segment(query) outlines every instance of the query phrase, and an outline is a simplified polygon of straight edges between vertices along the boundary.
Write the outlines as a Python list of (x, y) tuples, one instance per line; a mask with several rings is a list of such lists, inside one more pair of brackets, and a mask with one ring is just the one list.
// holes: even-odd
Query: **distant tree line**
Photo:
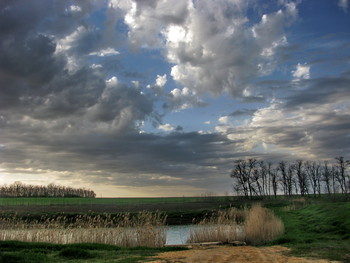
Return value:
[(234, 161), (234, 167), (230, 175), (233, 180), (233, 189), (238, 195), (242, 195), (248, 198), (270, 196), (275, 196), (282, 194), (287, 196), (300, 195), (302, 196), (311, 195), (317, 196), (323, 194), (350, 194), (350, 176), (346, 169), (350, 166), (350, 161), (343, 158), (345, 157), (336, 157), (333, 163), (326, 161), (311, 161), (297, 160), (293, 162), (281, 161), (277, 164), (262, 161), (252, 158), (244, 160), (240, 159)]
[(38, 185), (23, 184), (22, 182), (17, 181), (10, 185), (6, 185), (0, 186), (0, 197), (76, 197), (93, 198), (97, 195), (92, 190), (81, 188), (74, 188), (65, 186), (61, 186), (53, 184), (50, 184), (46, 186)]

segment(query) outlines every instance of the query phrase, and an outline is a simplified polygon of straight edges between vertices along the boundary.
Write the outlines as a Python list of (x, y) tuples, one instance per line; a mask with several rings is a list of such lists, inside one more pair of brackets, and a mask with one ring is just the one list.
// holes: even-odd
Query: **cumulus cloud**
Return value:
[(176, 111), (188, 109), (194, 107), (202, 107), (207, 105), (196, 93), (196, 92), (189, 89), (189, 88), (186, 87), (182, 89), (177, 88), (173, 89), (168, 95), (167, 97), (167, 101), (163, 106), (164, 109)]
[[(147, 120), (160, 123), (159, 116), (155, 110), (153, 94), (144, 89), (139, 81), (137, 86), (125, 82), (125, 71), (115, 70), (112, 64), (118, 64), (118, 58), (122, 50), (113, 36), (120, 34), (120, 40), (124, 40), (123, 32), (111, 33), (127, 12), (122, 11), (122, 6), (114, 5), (108, 6), (104, 22), (105, 26), (99, 28), (92, 24), (88, 14), (101, 8), (101, 1), (85, 1), (72, 6), (70, 1), (45, 1), (37, 0), (30, 3), (21, 1), (0, 1), (0, 45), (2, 51), (0, 55), (0, 123), (2, 140), (0, 149), (1, 167), (8, 174), (30, 174), (32, 178), (43, 175), (62, 180), (75, 180), (93, 183), (109, 183), (130, 187), (150, 185), (164, 186), (170, 182), (183, 186), (188, 184), (186, 177), (194, 169), (202, 175), (207, 174), (206, 182), (197, 182), (196, 186), (205, 188), (205, 184), (209, 181), (215, 182), (215, 178), (210, 179), (214, 167), (226, 165), (225, 153), (220, 153), (219, 148), (230, 148), (224, 143), (231, 143), (220, 135), (202, 135), (198, 133), (184, 133), (181, 126), (166, 124), (159, 126), (163, 130), (175, 132), (168, 135), (156, 135), (139, 132), (139, 127)], [(168, 108), (175, 109), (204, 105), (196, 93), (185, 88), (174, 90), (165, 99), (170, 102)], [(180, 7), (164, 9), (159, 24), (164, 21), (181, 24), (187, 10), (187, 3)], [(163, 89), (167, 82), (167, 74), (156, 76), (153, 86)], [(217, 174), (221, 174), (226, 179), (227, 167)], [(148, 4), (144, 5), (140, 2), (141, 9), (148, 9)], [(130, 41), (137, 35), (130, 31)], [(190, 180), (197, 181), (196, 175)], [(137, 71), (133, 76), (140, 76)], [(149, 38), (149, 45), (153, 45)]]
[(162, 75), (157, 75), (157, 78), (155, 83), (157, 85), (155, 86), (162, 87), (160, 88), (164, 87), (167, 81), (167, 76), (165, 73), (164, 75), (160, 76)]
[(239, 96), (253, 78), (269, 73), (275, 68), (280, 48), (288, 44), (284, 31), (285, 27), (297, 18), (296, 4), (292, 2), (285, 2), (278, 11), (262, 15), (259, 23), (251, 24), (246, 14), (250, 4), (246, 1), (219, 1), (215, 2), (207, 1), (169, 1), (152, 1), (152, 4), (145, 5), (138, 1), (131, 3), (126, 18), (126, 22), (129, 27), (129, 38), (132, 44), (141, 47), (145, 45), (149, 47), (160, 47), (164, 46), (168, 62), (175, 64), (172, 68), (171, 75), (175, 81), (199, 93), (208, 92), (218, 94), (225, 92)]
[(294, 71), (292, 71), (293, 78), (294, 81), (298, 81), (302, 79), (309, 79), (310, 77), (310, 65), (305, 64), (301, 64), (299, 62), (296, 66)]
[[(250, 1), (237, 0), (201, 1), (179, 0), (151, 1), (128, 0), (90, 1), (40, 0), (27, 1), (0, 1), (0, 89), (1, 169), (7, 173), (35, 176), (50, 176), (64, 180), (78, 180), (96, 184), (118, 185), (122, 187), (158, 187), (175, 186), (204, 192), (209, 185), (220, 191), (229, 184), (228, 175), (234, 158), (245, 156), (274, 155), (259, 152), (259, 145), (292, 151), (299, 156), (342, 155), (339, 149), (348, 151), (349, 111), (349, 74), (313, 79), (309, 76), (311, 64), (297, 64), (292, 74), (300, 89), (291, 91), (295, 84), (268, 79), (268, 75), (276, 70), (289, 44), (285, 29), (298, 18), (297, 5), (291, 1), (280, 1), (278, 6), (261, 10)], [(235, 111), (218, 119), (217, 129), (206, 132), (185, 132), (182, 127), (170, 122), (164, 123), (161, 117), (172, 111), (208, 106), (204, 99), (207, 94), (222, 95), (228, 93), (245, 102), (260, 102), (266, 100), (266, 93), (278, 94), (286, 91), (291, 92), (282, 99), (277, 98), (268, 106), (258, 109), (258, 105)], [(230, 117), (249, 117), (238, 125), (232, 126)], [(147, 58), (156, 58), (164, 64), (148, 64)], [(348, 8), (347, 1), (340, 1), (340, 7)], [(135, 51), (128, 62), (129, 48)], [(147, 72), (138, 70), (147, 66)], [(135, 63), (138, 54), (142, 58)]]

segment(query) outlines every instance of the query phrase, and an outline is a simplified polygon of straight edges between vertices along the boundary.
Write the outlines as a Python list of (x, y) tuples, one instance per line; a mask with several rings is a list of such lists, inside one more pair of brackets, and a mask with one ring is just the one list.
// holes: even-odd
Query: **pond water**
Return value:
[(167, 226), (166, 229), (166, 245), (176, 245), (185, 244), (190, 235), (190, 230), (198, 226), (194, 225), (173, 225), (171, 226)]
[[(188, 239), (190, 235), (191, 230), (193, 230), (197, 228), (203, 228), (203, 226), (204, 225), (172, 225), (166, 227), (166, 245), (179, 245), (186, 244)], [(236, 234), (239, 239), (241, 239), (243, 234), (243, 227), (241, 226), (236, 226)], [(204, 226), (204, 227), (209, 228), (214, 227), (215, 230), (216, 226)], [(230, 226), (227, 226), (227, 232), (228, 234), (230, 230)], [(222, 226), (221, 225), (221, 230), (222, 228), (226, 226)]]

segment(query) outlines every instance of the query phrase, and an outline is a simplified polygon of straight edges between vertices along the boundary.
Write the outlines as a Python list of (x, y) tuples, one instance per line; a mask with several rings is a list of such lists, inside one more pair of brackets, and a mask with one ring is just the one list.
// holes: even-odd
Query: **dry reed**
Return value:
[(255, 205), (250, 209), (238, 210), (234, 208), (224, 211), (220, 211), (208, 218), (203, 219), (199, 224), (199, 227), (195, 228), (190, 231), (190, 236), (187, 242), (190, 243), (213, 242), (219, 242), (228, 243), (234, 241), (245, 241), (251, 244), (261, 244), (274, 239), (284, 231), (284, 226), (282, 221), (273, 214), (273, 212), (265, 208), (263, 208), (259, 205)]
[(45, 218), (31, 221), (18, 219), (17, 217), (0, 219), (0, 240), (14, 240), (32, 242), (44, 242), (64, 244), (71, 243), (99, 243), (110, 244), (125, 247), (134, 247), (138, 246), (155, 247), (161, 247), (165, 245), (166, 239), (166, 235), (164, 226), (166, 217), (163, 214), (144, 211), (136, 215), (124, 214), (113, 218), (109, 215), (99, 216), (81, 215), (69, 220), (64, 216), (53, 219)]
[(280, 235), (284, 233), (284, 225), (281, 219), (275, 216), (273, 212), (265, 208), (261, 207), (261, 205), (254, 205), (250, 210), (244, 224), (245, 241), (251, 244), (258, 245), (274, 239)]
[(219, 211), (208, 218), (203, 219), (198, 225), (198, 227), (191, 230), (189, 238), (186, 243), (214, 242), (221, 242), (226, 243), (231, 242), (237, 240), (240, 236), (240, 229), (237, 223), (242, 216), (242, 212), (234, 208), (230, 208), (229, 210)]

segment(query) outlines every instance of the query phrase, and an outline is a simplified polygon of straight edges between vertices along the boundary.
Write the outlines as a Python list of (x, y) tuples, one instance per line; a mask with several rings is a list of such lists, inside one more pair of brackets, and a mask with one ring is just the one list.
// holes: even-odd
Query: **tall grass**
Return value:
[(244, 227), (245, 241), (251, 244), (256, 244), (254, 245), (262, 244), (268, 241), (271, 241), (283, 234), (284, 230), (284, 225), (281, 219), (275, 216), (271, 210), (261, 207), (261, 205), (254, 205), (250, 210), (244, 223)]
[(32, 242), (45, 242), (61, 244), (76, 243), (99, 243), (115, 245), (122, 247), (135, 247), (139, 246), (156, 247), (163, 247), (166, 241), (166, 235), (164, 226), (166, 217), (163, 214), (144, 211), (134, 215), (128, 213), (113, 218), (108, 215), (102, 216), (80, 215), (74, 218), (58, 217), (54, 219), (47, 218), (32, 221), (15, 218), (6, 218), (0, 220), (0, 240), (14, 240)]
[(242, 239), (241, 229), (238, 224), (245, 216), (246, 210), (238, 210), (235, 208), (229, 208), (231, 209), (221, 211), (221, 210), (208, 217), (205, 218), (199, 222), (198, 227), (191, 230), (189, 238), (187, 241), (189, 243), (212, 242), (218, 242), (216, 241), (227, 243), (240, 239)]
[(218, 242), (229, 243), (233, 241), (244, 241), (250, 244), (255, 244), (253, 245), (262, 244), (272, 240), (284, 233), (284, 226), (282, 221), (274, 215), (272, 211), (262, 207), (259, 205), (253, 205), (250, 209), (246, 208), (240, 210), (233, 208), (231, 208), (225, 211), (220, 211), (212, 215), (208, 218), (203, 219), (199, 224), (200, 227), (192, 229), (189, 236), (188, 243), (213, 242)]

